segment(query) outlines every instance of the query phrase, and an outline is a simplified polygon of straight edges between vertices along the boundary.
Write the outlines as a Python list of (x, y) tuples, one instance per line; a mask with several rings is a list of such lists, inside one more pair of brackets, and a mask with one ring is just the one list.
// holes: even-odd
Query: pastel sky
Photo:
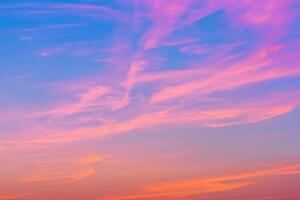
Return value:
[(300, 200), (300, 0), (1, 0), (0, 7), (0, 200)]

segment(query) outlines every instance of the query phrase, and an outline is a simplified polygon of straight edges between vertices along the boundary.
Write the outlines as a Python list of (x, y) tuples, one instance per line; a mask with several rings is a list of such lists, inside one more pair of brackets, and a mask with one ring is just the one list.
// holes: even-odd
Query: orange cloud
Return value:
[(183, 198), (196, 195), (200, 195), (206, 193), (210, 193), (226, 191), (237, 189), (255, 184), (256, 181), (252, 180), (259, 177), (275, 176), (282, 175), (289, 175), (300, 174), (300, 165), (289, 165), (287, 166), (279, 167), (275, 168), (242, 173), (230, 175), (220, 176), (208, 178), (201, 178), (189, 180), (171, 182), (167, 183), (150, 185), (146, 186), (140, 191), (136, 194), (125, 196), (107, 198), (107, 200), (121, 200), (142, 199), (154, 197), (159, 198), (172, 199)]
[(13, 200), (18, 199), (22, 196), (18, 195), (0, 195), (0, 200)]
[(49, 170), (35, 173), (31, 175), (22, 177), (21, 179), (22, 181), (27, 183), (34, 182), (55, 181), (60, 180), (60, 181), (71, 182), (77, 182), (82, 180), (96, 173), (95, 169), (85, 169), (87, 170), (75, 171), (55, 170)]
[(82, 164), (83, 165), (87, 165), (97, 163), (103, 160), (103, 157), (99, 155), (92, 155), (87, 157), (86, 157), (76, 161), (76, 163)]

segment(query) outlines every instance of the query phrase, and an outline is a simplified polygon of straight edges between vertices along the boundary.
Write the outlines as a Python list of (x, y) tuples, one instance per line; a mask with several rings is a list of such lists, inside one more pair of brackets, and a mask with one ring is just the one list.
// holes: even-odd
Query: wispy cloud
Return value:
[(71, 183), (76, 182), (83, 180), (92, 175), (96, 173), (95, 169), (91, 169), (93, 168), (89, 169), (77, 171), (73, 171), (57, 170), (50, 170), (33, 173), (32, 175), (22, 177), (22, 181), (27, 183), (34, 182), (54, 181), (62, 181)]
[(25, 9), (23, 10), (19, 10), (21, 13), (25, 11), (29, 14), (50, 14), (59, 15), (57, 14), (64, 15), (74, 15), (85, 16), (97, 19), (112, 19), (125, 20), (126, 16), (121, 13), (121, 12), (108, 7), (89, 4), (83, 4), (61, 3), (39, 3), (35, 2), (37, 3), (18, 3), (4, 4), (0, 6), (0, 9)]
[(102, 161), (103, 160), (102, 156), (98, 155), (90, 155), (92, 156), (88, 156), (84, 158), (78, 160), (74, 163), (78, 163), (83, 165), (87, 165), (97, 163)]
[(263, 177), (285, 175), (289, 175), (300, 174), (300, 165), (292, 165), (290, 166), (285, 166), (263, 170), (259, 170), (255, 171), (236, 174), (207, 178), (203, 178), (188, 180), (171, 182), (167, 183), (150, 185), (144, 187), (141, 191), (136, 194), (131, 195), (122, 197), (108, 198), (109, 199), (115, 199), (124, 200), (135, 199), (156, 198), (181, 199), (192, 196), (201, 195), (200, 194), (221, 192), (230, 190), (234, 190), (253, 185), (257, 183), (256, 178)]
[[(41, 183), (47, 184), (58, 183), (74, 183), (103, 172), (106, 156), (96, 152), (119, 153), (121, 146), (136, 142), (141, 150), (149, 140), (146, 134), (156, 132), (148, 137), (165, 147), (167, 134), (159, 134), (171, 128), (177, 137), (180, 131), (180, 140), (188, 145), (199, 142), (197, 149), (206, 142), (197, 141), (199, 137), (204, 138), (208, 145), (216, 139), (207, 133), (218, 132), (221, 136), (231, 130), (236, 134), (248, 131), (250, 124), (260, 130), (268, 130), (270, 139), (276, 131), (267, 121), (280, 123), (283, 134), (297, 130), (297, 117), (300, 105), (299, 80), (300, 76), (298, 14), (295, 0), (280, 1), (276, 0), (202, 0), (127, 0), (105, 1), (81, 0), (71, 3), (66, 1), (56, 2), (30, 2), (0, 3), (3, 32), (0, 38), (3, 50), (0, 85), (0, 158), (17, 155), (29, 164), (23, 166), (18, 184)], [(112, 199), (178, 199), (210, 193), (224, 192), (254, 185), (262, 178), (286, 174), (299, 174), (298, 164), (261, 170), (209, 177), (195, 177), (187, 180), (185, 172), (180, 173), (180, 180), (162, 183), (162, 176), (156, 184), (151, 174), (143, 174), (138, 180), (149, 178), (150, 182), (145, 181), (138, 186), (139, 190)], [(112, 184), (116, 184), (115, 195), (119, 192), (119, 185), (134, 187), (132, 181), (120, 176), (128, 170), (124, 167), (118, 162), (122, 166), (110, 166), (108, 174), (113, 172)], [(186, 149), (182, 148), (173, 151), (168, 158), (159, 150), (154, 161), (173, 158), (174, 163)], [(296, 148), (274, 148), (265, 152), (273, 156), (294, 154)], [(10, 163), (3, 159), (0, 163), (4, 171), (13, 171), (19, 160)], [(45, 162), (42, 157), (27, 159), (22, 156), (38, 153), (54, 156)], [(199, 159), (193, 154), (188, 162), (179, 164), (192, 165), (200, 163)], [(207, 158), (226, 145), (222, 143), (212, 152), (207, 152)], [(238, 148), (242, 148), (240, 143), (234, 153), (240, 153), (237, 162), (244, 157)], [(267, 147), (257, 147), (256, 152), (265, 151)], [(176, 128), (188, 126), (190, 132)], [(92, 180), (105, 186), (102, 179)], [(152, 163), (159, 169), (163, 163)], [(130, 139), (140, 137), (139, 142)], [(4, 178), (0, 183), (7, 185)], [(17, 79), (18, 74), (26, 75)], [(296, 139), (288, 143), (296, 144)], [(142, 149), (140, 155), (144, 157)]]
[[(255, 123), (275, 117), (285, 114), (293, 110), (299, 106), (299, 93), (296, 91), (289, 91), (291, 92), (278, 93), (262, 99), (253, 99), (250, 101), (242, 101), (232, 104), (225, 104), (222, 106), (215, 106), (221, 102), (218, 100), (213, 104), (211, 108), (193, 108), (189, 109), (182, 105), (169, 108), (164, 108), (164, 110), (147, 112), (138, 112), (126, 119), (114, 119), (110, 117), (111, 120), (105, 121), (99, 126), (81, 128), (74, 128), (68, 131), (64, 130), (63, 132), (55, 128), (50, 128), (47, 135), (42, 137), (38, 137), (19, 140), (4, 140), (1, 142), (2, 150), (14, 148), (20, 149), (28, 147), (39, 146), (47, 147), (45, 145), (49, 146), (56, 144), (61, 144), (77, 142), (81, 140), (88, 140), (96, 138), (102, 138), (113, 135), (127, 132), (138, 129), (145, 129), (145, 128), (157, 125), (166, 125), (197, 124), (198, 126), (215, 127), (219, 127), (239, 125), (244, 124)], [(70, 114), (69, 109), (67, 109), (67, 114)], [(141, 111), (145, 111), (145, 106)], [(44, 133), (46, 129), (44, 126)]]

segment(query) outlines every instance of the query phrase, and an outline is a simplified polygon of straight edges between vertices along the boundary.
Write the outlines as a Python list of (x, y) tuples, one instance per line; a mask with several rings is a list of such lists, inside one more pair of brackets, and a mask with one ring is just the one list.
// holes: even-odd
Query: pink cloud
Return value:
[(142, 48), (149, 49), (157, 47), (164, 38), (175, 30), (175, 27), (179, 19), (187, 9), (191, 2), (190, 0), (184, 2), (175, 0), (171, 1), (162, 1), (164, 2), (156, 0), (152, 1), (144, 1), (142, 4), (146, 5), (147, 9), (146, 17), (152, 20), (152, 27), (145, 33), (144, 37), (141, 42)]
[[(0, 143), (0, 155), (16, 158), (13, 162), (26, 164), (20, 172), (19, 184), (27, 186), (31, 183), (55, 184), (60, 183), (65, 185), (83, 181), (99, 173), (114, 172), (108, 180), (115, 184), (114, 193), (120, 193), (118, 184), (124, 175), (133, 174), (122, 164), (134, 160), (131, 155), (113, 163), (105, 172), (106, 157), (98, 154), (94, 150), (117, 152), (132, 141), (123, 140), (119, 143), (121, 136), (114, 140), (119, 134), (144, 134), (177, 131), (177, 127), (198, 128), (193, 134), (205, 132), (223, 131), (222, 127), (237, 126), (235, 130), (245, 130), (247, 124), (281, 121), (278, 119), (271, 119), (285, 115), (296, 110), (300, 104), (300, 94), (298, 90), (298, 82), (292, 79), (300, 77), (299, 58), (299, 42), (290, 36), (290, 24), (293, 19), (292, 0), (283, 1), (271, 0), (210, 0), (204, 1), (186, 0), (122, 0), (113, 3), (119, 10), (97, 5), (66, 3), (38, 3), (6, 4), (0, 5), (0, 10), (7, 9), (20, 14), (43, 14), (45, 18), (55, 16), (69, 15), (87, 17), (86, 23), (92, 19), (107, 20), (113, 31), (106, 34), (106, 23), (96, 23), (86, 27), (103, 26), (105, 30), (95, 41), (71, 41), (67, 43), (61, 43), (54, 37), (56, 45), (44, 47), (34, 52), (43, 57), (50, 57), (59, 63), (64, 56), (71, 59), (90, 59), (94, 61), (91, 71), (85, 69), (89, 65), (80, 63), (66, 81), (63, 75), (53, 78), (51, 83), (45, 83), (53, 77), (40, 70), (32, 71), (34, 76), (27, 82), (19, 80), (10, 81), (14, 84), (8, 94), (16, 88), (21, 93), (10, 97), (15, 99), (20, 97), (17, 106), (24, 107), (16, 110), (14, 103), (7, 102), (4, 92), (0, 97), (4, 99), (3, 103), (11, 106), (0, 113), (0, 130), (4, 129)], [(139, 185), (139, 189), (122, 196), (113, 195), (112, 199), (137, 199), (154, 198), (163, 199), (186, 198), (192, 195), (198, 195), (236, 190), (258, 183), (259, 178), (299, 174), (299, 165), (290, 165), (259, 170), (223, 174), (216, 176), (162, 181), (165, 174), (147, 173), (148, 167), (156, 168), (155, 172), (162, 172), (165, 163), (154, 162), (153, 165), (134, 171), (135, 174), (144, 174), (139, 179), (151, 179), (152, 184)], [(153, 160), (165, 162), (183, 160), (179, 165), (193, 168), (197, 161), (191, 159), (186, 164), (186, 148), (170, 150), (171, 154), (167, 154), (159, 148), (167, 144), (166, 137), (162, 136), (155, 141), (161, 145), (153, 146), (149, 141), (149, 149), (157, 148), (158, 155), (153, 155)], [(201, 20), (205, 23), (213, 18), (212, 14), (221, 14), (222, 22), (226, 23), (224, 29), (217, 31), (217, 38), (202, 26)], [(71, 28), (77, 27), (76, 24), (45, 25), (22, 30), (30, 34), (36, 31)], [(37, 95), (41, 90), (49, 96), (32, 99), (32, 107), (28, 108), (24, 105), (23, 88), (25, 93)], [(143, 135), (143, 140), (136, 149), (143, 149), (148, 139)], [(40, 156), (28, 160), (24, 157), (32, 154)], [(190, 144), (194, 142), (191, 138), (180, 142)], [(4, 166), (10, 168), (10, 163), (3, 159)], [(145, 157), (148, 163), (152, 162), (152, 156)], [(177, 173), (177, 169), (171, 169), (172, 176)], [(280, 85), (279, 87), (269, 87), (273, 83)], [(66, 39), (76, 40), (75, 35)], [(39, 59), (44, 63), (50, 59)], [(272, 130), (268, 137), (274, 137)], [(23, 70), (31, 70), (32, 66)], [(59, 35), (60, 39), (66, 35)], [(264, 123), (264, 127), (271, 123)], [(144, 156), (141, 150), (140, 157)], [(120, 157), (126, 154), (121, 152)], [(96, 179), (101, 183), (102, 179)]]
[[(113, 135), (127, 133), (133, 130), (142, 129), (159, 125), (168, 125), (197, 124), (198, 126), (217, 127), (231, 126), (244, 124), (255, 123), (277, 117), (292, 111), (299, 106), (299, 93), (294, 91), (279, 93), (264, 98), (242, 101), (231, 104), (220, 103), (221, 99), (213, 103), (211, 108), (186, 108), (184, 104), (166, 108), (158, 108), (159, 110), (146, 112), (147, 110), (151, 110), (151, 106), (147, 108), (145, 106), (140, 110), (145, 112), (129, 113), (132, 115), (126, 119), (120, 119), (109, 117), (113, 119), (98, 126), (83, 128), (77, 128), (66, 131), (53, 128), (49, 130), (47, 135), (33, 138), (14, 140), (5, 140), (1, 142), (2, 150), (30, 148), (37, 147), (50, 148), (59, 145), (98, 138), (104, 138)], [(41, 131), (45, 132), (45, 126)], [(119, 111), (117, 115), (121, 114)]]
[(84, 92), (79, 94), (78, 97), (79, 98), (78, 102), (75, 102), (70, 104), (62, 105), (57, 108), (54, 108), (48, 111), (45, 115), (49, 115), (55, 117), (59, 117), (67, 115), (70, 115), (82, 112), (87, 111), (92, 107), (96, 106), (100, 106), (104, 102), (97, 103), (102, 100), (99, 99), (99, 98), (111, 92), (110, 88), (103, 86), (96, 86), (98, 87), (91, 88)]
[(70, 183), (77, 182), (81, 181), (94, 174), (95, 174), (96, 171), (93, 169), (85, 169), (87, 170), (76, 171), (52, 170), (41, 172), (34, 173), (31, 175), (22, 177), (22, 179), (21, 180), (26, 183), (35, 182), (54, 181), (65, 181)]
[(168, 86), (153, 94), (151, 101), (153, 103), (158, 103), (170, 100), (176, 98), (184, 97), (191, 95), (195, 95), (195, 93), (206, 94), (221, 91), (235, 89), (246, 85), (258, 83), (264, 81), (276, 79), (285, 77), (294, 76), (299, 76), (300, 72), (299, 68), (295, 67), (299, 64), (297, 62), (292, 64), (289, 68), (282, 68), (275, 65), (277, 58), (276, 48), (269, 47), (269, 49), (263, 48), (254, 53), (249, 56), (245, 60), (239, 61), (235, 63), (230, 63), (230, 66), (225, 66), (217, 72), (212, 73), (204, 77), (192, 79), (177, 85)]
[[(262, 1), (256, 0), (252, 1), (246, 0), (239, 1), (235, 0), (232, 0), (227, 2), (223, 5), (228, 14), (234, 22), (238, 23), (239, 26), (251, 26), (260, 30), (261, 30), (267, 40), (271, 38), (275, 39), (280, 36), (286, 32), (290, 24), (290, 22), (293, 16), (293, 12), (290, 11), (293, 9), (291, 6), (294, 0), (281, 1), (271, 0)], [(272, 34), (270, 34), (270, 30), (272, 30)]]

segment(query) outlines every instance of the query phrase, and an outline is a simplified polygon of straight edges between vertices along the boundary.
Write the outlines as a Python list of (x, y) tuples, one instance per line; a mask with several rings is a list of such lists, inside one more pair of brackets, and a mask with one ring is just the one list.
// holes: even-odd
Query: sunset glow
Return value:
[(0, 9), (0, 200), (300, 200), (300, 0), (294, 0), (29, 0), (1, 0)]

